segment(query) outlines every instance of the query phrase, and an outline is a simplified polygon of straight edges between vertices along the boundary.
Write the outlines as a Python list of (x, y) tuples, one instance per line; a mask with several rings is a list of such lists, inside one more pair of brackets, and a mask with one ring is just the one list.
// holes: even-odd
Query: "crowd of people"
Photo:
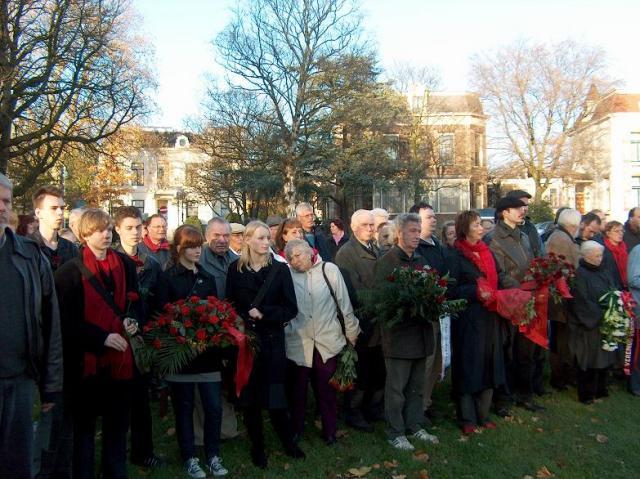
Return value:
[[(127, 461), (148, 468), (164, 467), (166, 460), (154, 450), (150, 394), (171, 399), (180, 454), (188, 477), (224, 476), (229, 472), (222, 461), (221, 438), (237, 436), (236, 414), (241, 412), (250, 444), (247, 451), (255, 467), (268, 468), (263, 419), (265, 409), (285, 455), (302, 460), (309, 390), (315, 395), (323, 439), (329, 448), (337, 443), (338, 409), (349, 427), (371, 434), (377, 421), (384, 421), (390, 447), (412, 451), (418, 443), (436, 443), (440, 440), (428, 431), (435, 417), (432, 394), (450, 359), (452, 395), (460, 428), (467, 435), (499, 427), (493, 418), (510, 416), (513, 406), (540, 413), (545, 409), (535, 398), (548, 393), (542, 377), (546, 362), (550, 367), (550, 386), (559, 392), (575, 384), (579, 401), (587, 404), (608, 395), (609, 372), (622, 372), (626, 350), (604, 351), (599, 327), (605, 311), (598, 299), (609, 290), (627, 290), (640, 300), (640, 208), (631, 209), (627, 223), (608, 221), (599, 209), (583, 215), (573, 208), (559, 209), (552, 229), (541, 236), (527, 215), (530, 194), (514, 190), (496, 203), (496, 220), (483, 219), (476, 211), (462, 211), (437, 232), (438, 220), (432, 206), (422, 202), (391, 220), (385, 209), (359, 210), (351, 216), (349, 228), (340, 218), (329, 220), (326, 231), (316, 225), (313, 206), (300, 202), (292, 219), (276, 216), (242, 225), (213, 217), (203, 230), (185, 224), (176, 229), (169, 243), (166, 218), (158, 213), (144, 220), (136, 207), (122, 207), (112, 216), (97, 208), (72, 209), (66, 231), (64, 225), (65, 200), (59, 188), (44, 186), (33, 194), (34, 215), (23, 215), (12, 225), (12, 183), (0, 174), (0, 268), (3, 285), (0, 345), (0, 434), (0, 478), (93, 478), (96, 471), (96, 423), (102, 419), (101, 472), (104, 478), (127, 478)], [(248, 383), (237, 400), (233, 393), (232, 350), (210, 347), (175, 373), (161, 377), (139, 370), (132, 351), (144, 325), (169, 303), (196, 296), (229, 300), (258, 344)], [(532, 260), (552, 253), (564, 256), (577, 270), (571, 298), (549, 308), (549, 353), (496, 312), (495, 297), (499, 290), (520, 287)], [(449, 277), (448, 298), (466, 300), (465, 310), (434, 323), (407, 318), (387, 329), (363, 304), (395, 268), (428, 266)], [(352, 344), (358, 354), (356, 386), (340, 395), (330, 384), (345, 345)], [(640, 396), (640, 366), (633, 351), (628, 380), (629, 392)], [(41, 409), (34, 436), (31, 413), (34, 403)], [(196, 445), (204, 445), (204, 464), (199, 461)]]

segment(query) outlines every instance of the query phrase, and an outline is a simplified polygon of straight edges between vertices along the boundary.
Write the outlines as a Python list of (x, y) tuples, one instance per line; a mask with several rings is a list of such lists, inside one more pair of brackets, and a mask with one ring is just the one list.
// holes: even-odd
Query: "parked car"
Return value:
[(548, 237), (553, 229), (554, 229), (555, 225), (553, 221), (546, 221), (544, 222), (538, 223), (535, 225), (538, 232), (541, 238), (544, 237)]
[(477, 212), (480, 216), (482, 220), (487, 219), (489, 219), (495, 221), (495, 212), (496, 212), (495, 208), (488, 207), (490, 208), (484, 208), (476, 209)]

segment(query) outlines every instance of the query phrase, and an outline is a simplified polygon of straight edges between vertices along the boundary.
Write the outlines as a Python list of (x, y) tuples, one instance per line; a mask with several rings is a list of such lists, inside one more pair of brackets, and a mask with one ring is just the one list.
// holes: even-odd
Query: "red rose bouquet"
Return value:
[(341, 392), (352, 390), (355, 388), (355, 381), (357, 378), (357, 372), (356, 367), (358, 356), (354, 346), (348, 341), (340, 354), (338, 364), (336, 370), (329, 383), (333, 388)]
[(365, 302), (370, 313), (378, 319), (385, 327), (389, 328), (407, 319), (435, 322), (439, 320), (441, 316), (448, 315), (463, 310), (466, 306), (466, 300), (446, 300), (447, 288), (450, 280), (448, 275), (440, 276), (435, 268), (421, 265), (416, 268), (402, 267), (395, 268), (382, 284), (371, 294), (369, 300)]
[(211, 296), (204, 300), (197, 296), (192, 296), (186, 300), (181, 300), (165, 305), (164, 311), (144, 327), (143, 331), (147, 348), (147, 360), (156, 367), (160, 374), (174, 374), (207, 349), (212, 347), (225, 348), (233, 346), (238, 347), (238, 353), (235, 383), (237, 395), (247, 383), (252, 368), (253, 354), (248, 335), (241, 331), (241, 320), (230, 304)]

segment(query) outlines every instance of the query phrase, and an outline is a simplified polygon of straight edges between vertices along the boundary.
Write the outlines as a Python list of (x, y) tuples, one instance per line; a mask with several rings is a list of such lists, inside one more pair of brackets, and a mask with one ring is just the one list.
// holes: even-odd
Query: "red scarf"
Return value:
[(145, 244), (153, 253), (157, 253), (161, 250), (169, 250), (169, 245), (168, 240), (164, 239), (158, 244), (156, 244), (150, 239), (149, 235), (148, 235), (143, 238), (144, 245)]
[(609, 239), (605, 238), (605, 244), (613, 256), (619, 273), (625, 288), (628, 286), (627, 275), (627, 267), (628, 253), (626, 244), (622, 240), (618, 245), (614, 245)]
[(454, 244), (454, 247), (460, 251), (484, 276), (487, 280), (490, 287), (494, 290), (498, 290), (498, 276), (493, 255), (490, 249), (483, 241), (478, 241), (474, 246), (465, 239), (457, 239)]
[[(126, 300), (126, 285), (124, 265), (122, 261), (114, 251), (108, 248), (105, 260), (100, 261), (89, 248), (85, 247), (82, 251), (82, 260), (87, 268), (106, 289), (102, 275), (110, 276), (115, 286), (113, 297), (115, 303), (121, 310), (125, 312)], [(112, 309), (83, 275), (84, 307), (84, 321), (97, 326), (107, 333), (117, 333), (126, 338), (122, 318), (118, 317)], [(133, 375), (133, 359), (130, 346), (123, 353), (112, 348), (106, 348), (106, 352), (100, 356), (90, 353), (85, 353), (84, 362), (84, 377), (92, 376), (103, 370), (108, 370), (113, 379), (131, 379)]]

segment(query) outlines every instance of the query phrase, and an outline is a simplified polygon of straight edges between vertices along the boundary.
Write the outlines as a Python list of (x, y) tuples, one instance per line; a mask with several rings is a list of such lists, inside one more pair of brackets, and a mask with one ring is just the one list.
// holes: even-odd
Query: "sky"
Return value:
[[(435, 68), (440, 72), (442, 90), (458, 92), (469, 90), (469, 59), (472, 54), (489, 51), (523, 37), (546, 41), (554, 41), (568, 38), (603, 47), (608, 55), (610, 76), (621, 81), (623, 90), (640, 92), (640, 61), (637, 50), (640, 13), (640, 0), (439, 0), (360, 0), (365, 34), (375, 43), (382, 67), (390, 68), (398, 61)], [(222, 75), (223, 71), (216, 62), (216, 54), (211, 42), (230, 20), (232, 9), (240, 0), (131, 0), (141, 19), (140, 29), (154, 46), (158, 88), (153, 97), (158, 111), (147, 121), (147, 125), (178, 129), (185, 128), (185, 121), (197, 116), (206, 89), (207, 75)]]

